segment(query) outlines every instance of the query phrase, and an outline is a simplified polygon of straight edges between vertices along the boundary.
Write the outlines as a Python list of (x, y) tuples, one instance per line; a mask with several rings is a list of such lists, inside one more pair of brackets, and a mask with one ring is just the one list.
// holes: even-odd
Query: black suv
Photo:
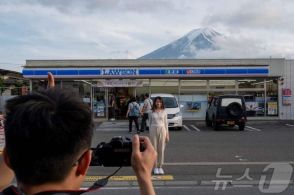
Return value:
[(234, 95), (225, 95), (221, 96), (218, 96), (214, 97), (210, 103), (206, 112), (206, 125), (208, 126), (212, 126), (214, 130), (218, 130), (220, 125), (224, 124), (233, 127), (237, 124), (239, 126), (239, 130), (243, 131), (245, 127), (245, 124), (247, 120), (246, 115), (246, 110), (245, 101), (243, 97), (244, 96)]

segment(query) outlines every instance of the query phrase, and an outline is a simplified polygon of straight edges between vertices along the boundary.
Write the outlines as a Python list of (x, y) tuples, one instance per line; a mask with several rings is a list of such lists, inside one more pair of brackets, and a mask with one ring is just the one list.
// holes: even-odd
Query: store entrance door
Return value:
[(109, 88), (108, 92), (109, 108), (109, 117), (108, 115), (109, 120), (127, 120), (126, 115), (128, 107), (128, 104), (131, 97), (136, 95), (135, 92), (135, 88), (129, 87), (116, 87), (112, 88)]

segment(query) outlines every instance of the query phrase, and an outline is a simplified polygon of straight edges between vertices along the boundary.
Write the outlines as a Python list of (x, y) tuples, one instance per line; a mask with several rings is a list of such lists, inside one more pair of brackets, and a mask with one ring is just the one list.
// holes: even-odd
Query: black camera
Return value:
[[(131, 166), (132, 143), (131, 139), (127, 137), (122, 136), (118, 136), (111, 139), (112, 140), (108, 143), (103, 142), (98, 144), (96, 148), (94, 150), (93, 148), (92, 159), (90, 166), (95, 166), (114, 167), (127, 166)], [(140, 143), (140, 150), (142, 153), (145, 149), (144, 143)]]

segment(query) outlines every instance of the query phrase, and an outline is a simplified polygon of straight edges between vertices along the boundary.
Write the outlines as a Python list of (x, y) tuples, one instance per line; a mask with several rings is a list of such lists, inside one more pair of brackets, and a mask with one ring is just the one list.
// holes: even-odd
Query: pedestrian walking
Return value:
[(115, 119), (115, 96), (113, 95), (110, 96), (109, 107), (109, 112), (110, 110), (109, 115), (109, 117), (111, 121), (114, 121)]
[(128, 109), (126, 115), (126, 116), (129, 120), (129, 133), (133, 132), (132, 131), (132, 125), (133, 121), (134, 121), (138, 135), (140, 133), (139, 128), (138, 119), (140, 115), (140, 110), (139, 105), (136, 101), (136, 98), (134, 97), (132, 97), (130, 103), (128, 105)]
[(162, 167), (164, 162), (164, 154), (166, 143), (169, 142), (169, 135), (167, 118), (167, 114), (164, 109), (163, 99), (159, 96), (154, 99), (154, 102), (152, 108), (152, 112), (149, 113), (149, 134), (151, 142), (153, 145), (158, 154), (157, 158), (153, 172), (155, 175), (159, 174), (163, 175), (164, 171)]
[(147, 92), (144, 96), (144, 103), (143, 107), (141, 111), (142, 119), (141, 123), (141, 127), (140, 131), (143, 132), (146, 130), (146, 122), (148, 118), (150, 111), (151, 113), (153, 103), (152, 99), (149, 98), (149, 94)]

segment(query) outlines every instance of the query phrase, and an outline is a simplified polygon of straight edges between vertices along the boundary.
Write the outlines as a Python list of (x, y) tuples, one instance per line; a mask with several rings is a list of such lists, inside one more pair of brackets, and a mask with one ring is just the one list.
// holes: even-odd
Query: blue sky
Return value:
[[(25, 59), (111, 59), (124, 58), (128, 59), (137, 58), (150, 52), (179, 38), (194, 29), (205, 27), (210, 27), (230, 38), (230, 42), (223, 43), (225, 50), (219, 56), (226, 58), (253, 57), (280, 57), (293, 58), (294, 54), (293, 38), (294, 28), (294, 1), (290, 0), (237, 0), (213, 0), (209, 1), (189, 0), (65, 0), (0, 0), (0, 68), (21, 71), (21, 66), (25, 64)], [(204, 58), (214, 58), (205, 53)]]

